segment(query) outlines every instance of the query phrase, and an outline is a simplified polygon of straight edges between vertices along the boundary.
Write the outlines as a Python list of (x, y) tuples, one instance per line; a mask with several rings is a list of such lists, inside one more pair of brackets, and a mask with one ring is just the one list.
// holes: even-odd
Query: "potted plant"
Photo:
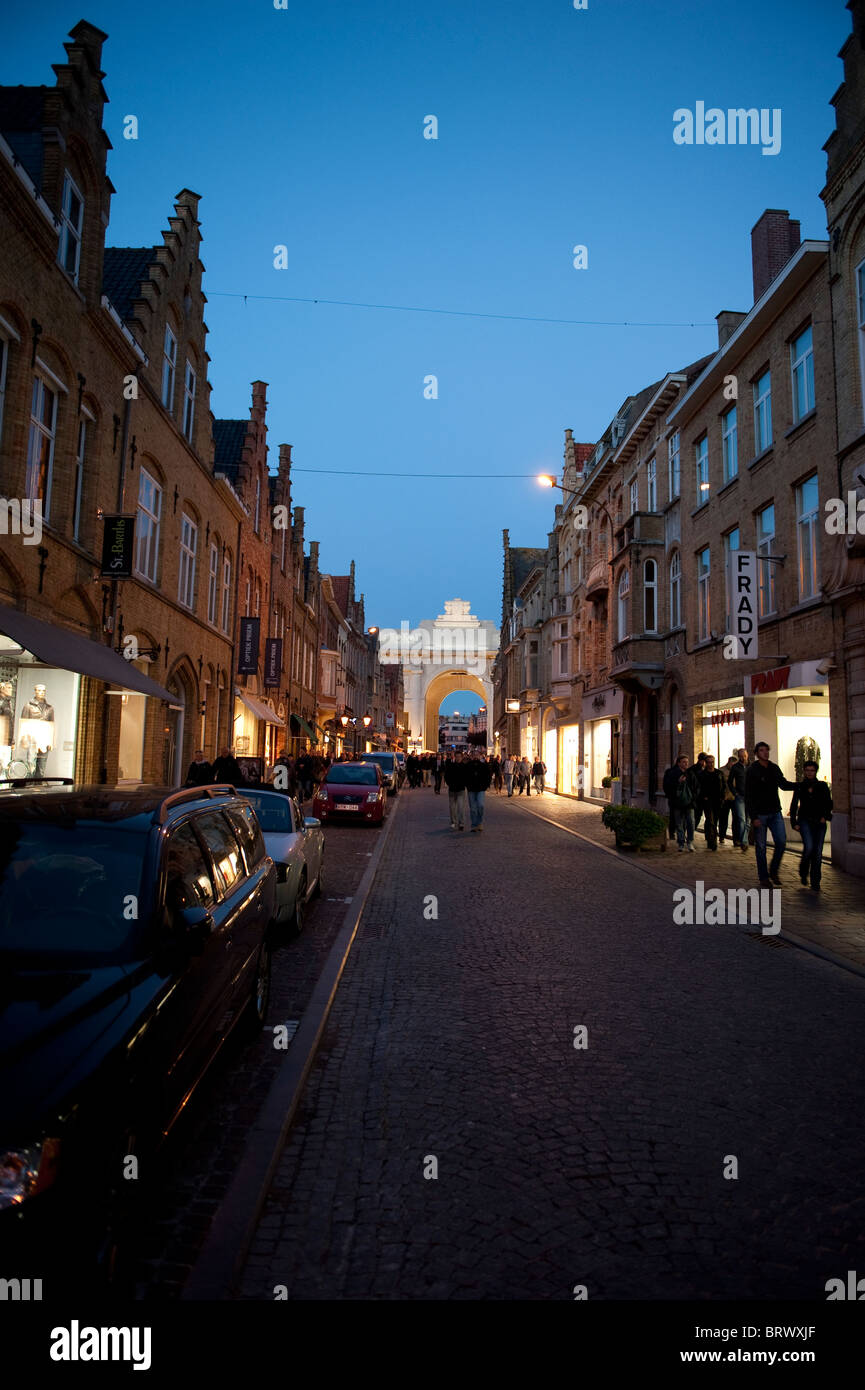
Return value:
[(604, 808), (601, 814), (603, 825), (615, 833), (617, 849), (666, 850), (667, 834), (667, 820), (650, 809), (616, 805), (611, 805)]

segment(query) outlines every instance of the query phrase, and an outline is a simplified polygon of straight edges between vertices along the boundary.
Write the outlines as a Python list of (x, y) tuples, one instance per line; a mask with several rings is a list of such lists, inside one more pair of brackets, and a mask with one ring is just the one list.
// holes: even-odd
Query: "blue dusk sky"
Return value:
[[(542, 546), (553, 523), (554, 496), (532, 483), (531, 474), (561, 470), (564, 428), (593, 443), (625, 396), (714, 348), (718, 311), (751, 307), (750, 229), (765, 207), (788, 208), (807, 238), (825, 238), (823, 143), (834, 127), (829, 100), (844, 75), (836, 54), (851, 28), (843, 0), (590, 0), (582, 11), (569, 0), (303, 0), (222, 2), (152, 0), (146, 7), (93, 0), (80, 9), (44, 0), (5, 12), (0, 74), (2, 84), (51, 83), (69, 28), (83, 17), (109, 33), (103, 53), (113, 201), (109, 245), (154, 245), (183, 186), (200, 193), (214, 415), (246, 417), (253, 378), (269, 382), (269, 445), (293, 444), (295, 502), (306, 507), (306, 538), (320, 540), (322, 568), (343, 574), (354, 557), (370, 623), (398, 628), (441, 613), (445, 599), (462, 596), (480, 618), (501, 618), (502, 527), (515, 545)], [(697, 104), (782, 110), (781, 152), (765, 156), (759, 146), (676, 145), (673, 111)], [(317, 299), (456, 311), (453, 315), (292, 302)], [(139, 140), (122, 138), (126, 114), (139, 118)], [(589, 325), (520, 321), (521, 317), (605, 321)], [(587, 246), (588, 268), (573, 268), (576, 244)], [(274, 246), (287, 246), (287, 269), (274, 269)], [(438, 139), (423, 138), (425, 116), (437, 117)], [(438, 399), (423, 397), (428, 376), (438, 378)], [(425, 479), (375, 477), (374, 473), (431, 474)]]

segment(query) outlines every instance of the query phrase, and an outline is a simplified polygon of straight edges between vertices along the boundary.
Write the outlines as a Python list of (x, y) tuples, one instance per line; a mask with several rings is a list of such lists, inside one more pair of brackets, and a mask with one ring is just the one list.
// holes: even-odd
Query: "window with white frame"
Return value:
[(136, 561), (135, 568), (140, 575), (156, 584), (157, 579), (158, 555), (160, 531), (162, 489), (158, 482), (142, 467), (139, 473), (139, 483), (138, 502), (135, 527)]
[(218, 546), (211, 541), (209, 551), (207, 618), (212, 625), (216, 625), (219, 603), (219, 559)]
[(57, 421), (57, 393), (51, 389), (41, 377), (35, 376), (32, 387), (25, 493), (30, 501), (41, 500), (43, 518), (48, 519), (52, 480)]
[(656, 458), (654, 457), (648, 461), (647, 468), (647, 509), (651, 512), (657, 511), (657, 467)]
[(856, 279), (858, 335), (861, 392), (863, 421), (865, 418), (865, 259), (857, 268), (855, 273)]
[(628, 634), (630, 625), (629, 616), (630, 573), (627, 567), (621, 571), (618, 587), (618, 613), (617, 632), (619, 641), (623, 640)]
[(706, 546), (697, 556), (698, 590), (698, 640), (707, 640), (711, 634), (710, 589), (710, 549)]
[(773, 504), (768, 504), (757, 513), (756, 522), (758, 561), (758, 617), (765, 617), (776, 612), (775, 579), (775, 568), (768, 558), (772, 555), (775, 536), (775, 513)]
[(671, 630), (681, 626), (681, 564), (680, 555), (677, 550), (671, 557), (669, 569), (669, 590), (670, 624)]
[(191, 363), (187, 360), (185, 366), (184, 393), (184, 409), (183, 432), (187, 440), (191, 442), (193, 437), (196, 389), (197, 380), (196, 373)]
[(166, 325), (163, 346), (161, 398), (162, 404), (169, 412), (173, 412), (177, 351), (177, 340), (170, 326)]
[(64, 178), (61, 210), (58, 258), (60, 264), (76, 285), (79, 276), (84, 204), (82, 195), (67, 171)]
[(79, 419), (73, 484), (72, 536), (75, 541), (79, 541), (80, 533), (87, 436), (87, 419), (82, 415)]
[(818, 546), (819, 500), (817, 475), (814, 474), (796, 489), (799, 599), (806, 599), (817, 595), (820, 588), (818, 574)]
[(230, 554), (226, 553), (223, 559), (222, 570), (222, 593), (221, 616), (221, 625), (223, 632), (229, 632), (230, 626), (231, 586), (232, 567)]
[(645, 560), (643, 578), (644, 616), (644, 632), (651, 633), (657, 631), (657, 562), (652, 558)]
[(815, 408), (814, 370), (812, 328), (809, 324), (792, 342), (790, 347), (791, 361), (791, 378), (793, 402), (793, 424), (797, 423)]
[(722, 416), (721, 423), (723, 466), (723, 476), (725, 485), (738, 475), (737, 411), (737, 407), (733, 404)]
[(669, 501), (680, 496), (680, 436), (677, 430), (670, 438), (668, 444), (668, 469)]
[(740, 547), (740, 532), (738, 526), (724, 534), (725, 591), (726, 595), (726, 632), (730, 633), (732, 624), (733, 588), (735, 578), (733, 568), (734, 561), (733, 557)]
[(759, 455), (771, 445), (772, 441), (771, 382), (771, 374), (768, 369), (753, 383), (755, 455)]
[(631, 515), (637, 512), (639, 504), (639, 492), (638, 477), (636, 476), (631, 480), (630, 487), (630, 511)]
[(696, 503), (698, 507), (708, 501), (709, 495), (708, 441), (705, 434), (695, 445), (696, 497)]
[(5, 337), (0, 336), (0, 441), (2, 441), (3, 425), (5, 401), (6, 381), (8, 365), (9, 347), (9, 343)]
[(194, 589), (198, 527), (192, 518), (183, 512), (181, 523), (180, 555), (178, 591), (178, 602), (183, 606), (190, 609), (194, 608)]

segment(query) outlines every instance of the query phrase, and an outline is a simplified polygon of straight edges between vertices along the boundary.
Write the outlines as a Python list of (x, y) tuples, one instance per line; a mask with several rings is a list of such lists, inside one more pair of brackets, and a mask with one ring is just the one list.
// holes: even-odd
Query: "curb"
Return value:
[[(620, 864), (625, 863), (630, 867), (668, 885), (670, 881), (667, 876), (658, 874), (648, 867), (629, 858), (625, 859), (615, 850), (607, 846), (601, 845), (591, 838), (562, 824), (543, 814), (534, 811), (528, 806), (523, 806), (526, 812), (591, 846), (602, 853), (615, 857)], [(861, 978), (865, 978), (865, 968), (832, 951), (782, 929), (774, 939), (781, 939), (806, 952), (835, 965)]]
[(309, 1073), (319, 1047), (324, 1028), (400, 803), (396, 796), (394, 808), (388, 816), (373, 853), (334, 942), (282, 1066), (272, 1084), (246, 1140), (244, 1150), (229, 1187), (219, 1205), (181, 1295), (181, 1301), (215, 1301), (233, 1298)]

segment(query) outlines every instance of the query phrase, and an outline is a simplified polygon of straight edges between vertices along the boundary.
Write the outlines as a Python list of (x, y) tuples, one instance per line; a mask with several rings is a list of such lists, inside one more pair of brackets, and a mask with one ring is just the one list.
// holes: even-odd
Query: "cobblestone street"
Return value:
[[(282, 1284), (292, 1299), (571, 1299), (580, 1284), (590, 1299), (825, 1298), (824, 1283), (865, 1260), (860, 1172), (864, 1124), (860, 1103), (864, 981), (783, 941), (730, 926), (673, 926), (669, 883), (491, 796), (483, 836), (449, 831), (446, 800), (425, 789), (400, 796), (397, 818), (246, 1267), (242, 1297), (271, 1299)], [(438, 920), (423, 916), (426, 895), (438, 900)], [(573, 1045), (577, 1026), (589, 1029), (585, 1051)], [(739, 1162), (736, 1181), (723, 1177), (731, 1156)]]

